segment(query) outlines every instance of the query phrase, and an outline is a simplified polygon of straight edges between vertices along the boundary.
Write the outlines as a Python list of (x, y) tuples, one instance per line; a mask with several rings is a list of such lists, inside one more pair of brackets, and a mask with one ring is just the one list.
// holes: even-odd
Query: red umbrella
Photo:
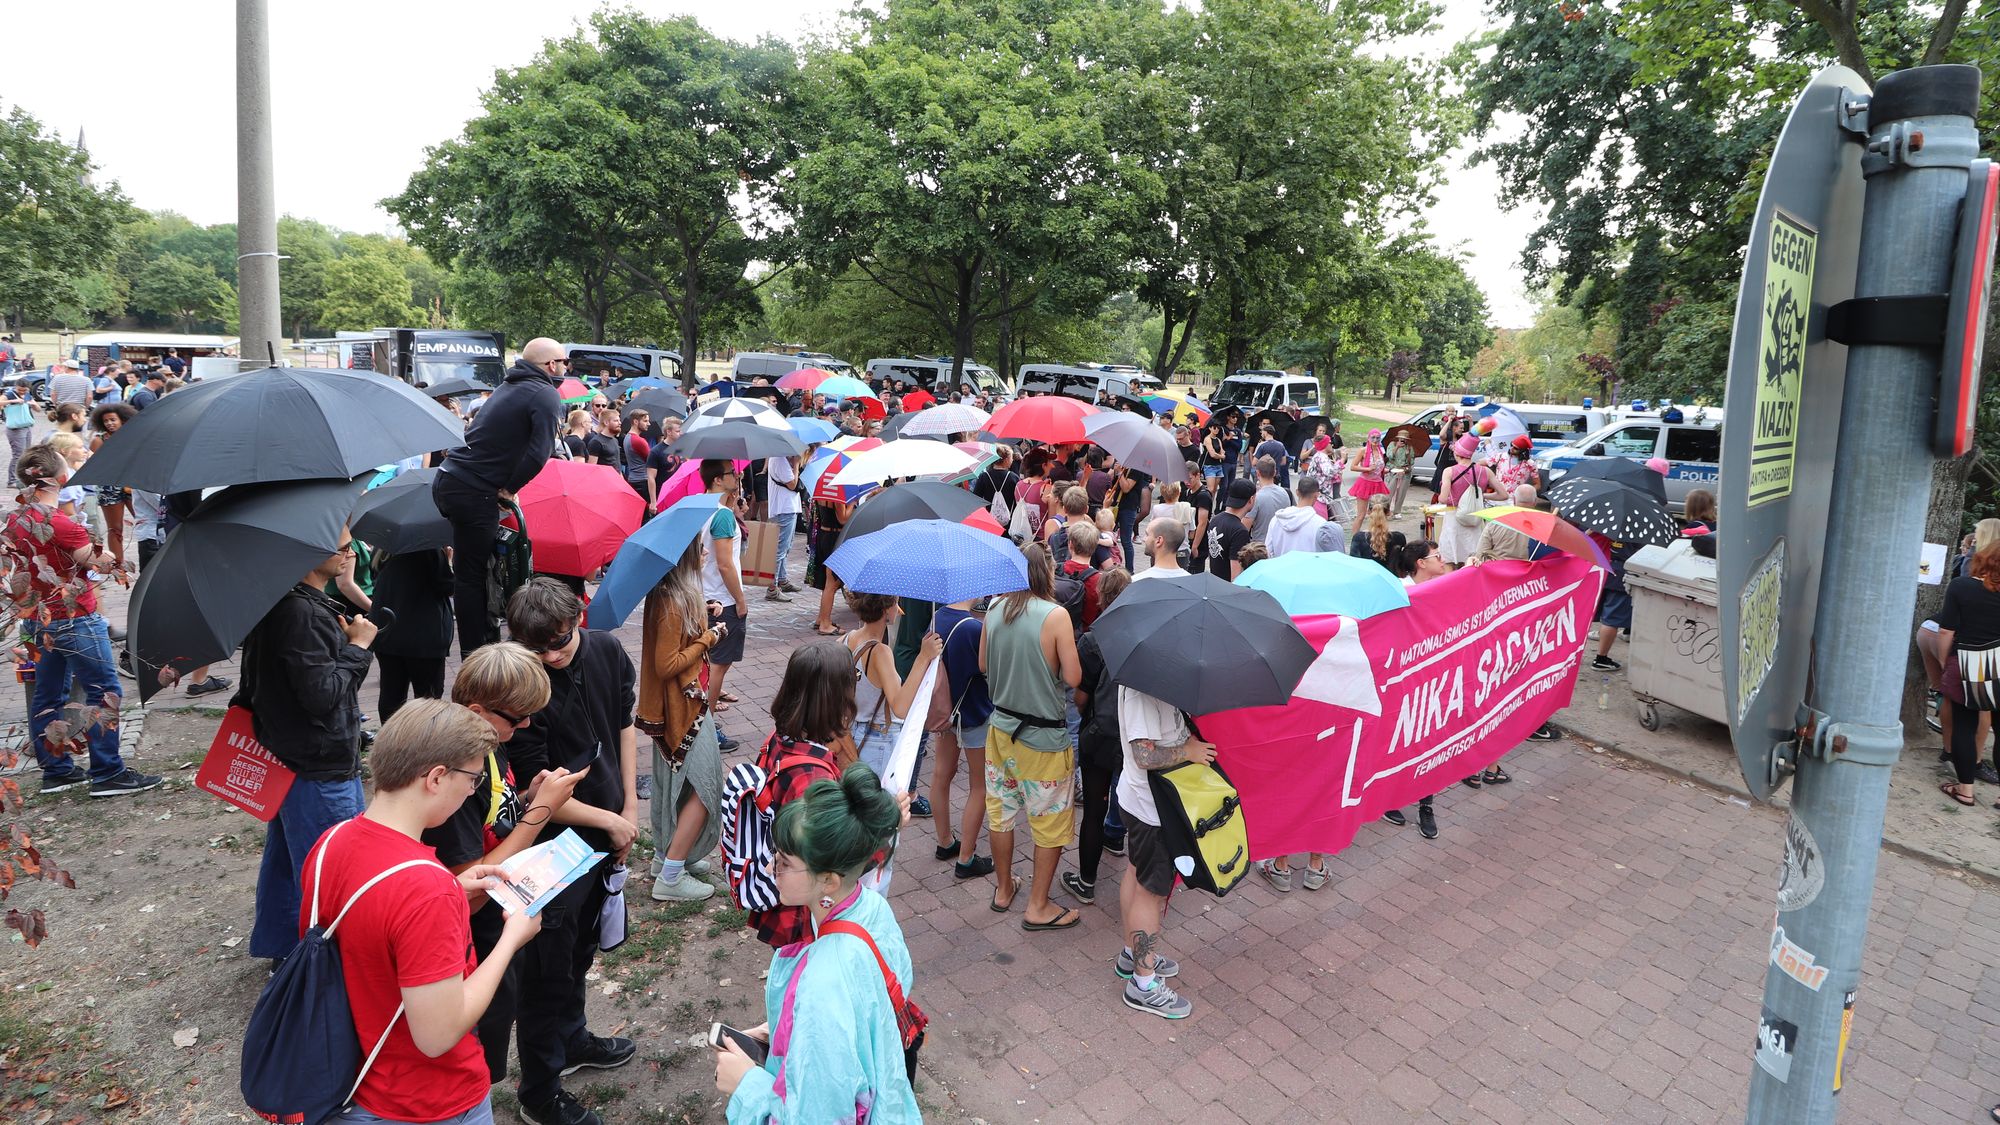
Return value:
[(815, 367), (803, 367), (795, 370), (779, 378), (775, 385), (781, 389), (810, 391), (826, 380), (834, 377), (832, 373)]
[(1534, 540), (1585, 559), (1608, 571), (1612, 569), (1609, 559), (1593, 539), (1575, 526), (1551, 513), (1512, 505), (1500, 505), (1482, 509), (1478, 514), (1482, 517), (1510, 528)]
[(913, 412), (919, 410), (925, 406), (933, 404), (938, 400), (928, 392), (920, 389), (905, 394), (902, 398), (902, 409), (906, 412)]
[(610, 561), (626, 538), (640, 526), (645, 503), (617, 471), (608, 466), (554, 459), (517, 495), (533, 547), (536, 570), (586, 578)]
[(877, 399), (857, 397), (851, 400), (859, 405), (861, 416), (867, 420), (878, 420), (885, 419), (887, 414), (885, 405)]
[(589, 399), (595, 394), (592, 389), (575, 377), (567, 377), (558, 385), (558, 394), (560, 399), (566, 403), (573, 403)]
[(963, 518), (959, 522), (967, 526), (999, 535), (1006, 535), (1006, 531), (992, 515), (989, 509), (982, 507)]
[(1003, 406), (993, 414), (986, 427), (988, 432), (1001, 437), (1035, 440), (1050, 444), (1081, 443), (1089, 440), (1083, 425), (1083, 419), (1099, 412), (1096, 408), (1079, 400), (1058, 395), (1050, 395), (1017, 400)]

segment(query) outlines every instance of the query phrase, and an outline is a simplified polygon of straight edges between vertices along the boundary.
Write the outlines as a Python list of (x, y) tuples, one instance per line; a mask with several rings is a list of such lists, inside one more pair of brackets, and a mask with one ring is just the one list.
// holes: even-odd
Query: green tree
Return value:
[(335, 257), (337, 234), (323, 224), (287, 215), (280, 218), (277, 227), (277, 241), (280, 254), (280, 316), (295, 340), (306, 336), (308, 327), (316, 325), (315, 317), (325, 297), (325, 271)]
[(327, 265), (324, 272), (324, 292), (314, 320), (329, 331), (356, 330), (385, 326), (428, 324), (427, 314), (411, 304), (411, 283), (401, 264), (382, 247), (364, 243), (349, 250)]
[(86, 155), (44, 130), (40, 122), (17, 107), (0, 118), (0, 329), (19, 326), (21, 319), (46, 317), (59, 308), (86, 309), (94, 302), (86, 279), (110, 262), (118, 248), (121, 224), (133, 216), (133, 209), (115, 184), (101, 189), (90, 182), (93, 168)]
[(220, 320), (234, 304), (234, 289), (208, 265), (169, 252), (160, 254), (145, 265), (133, 280), (131, 302), (135, 308), (177, 323), (183, 332), (192, 332), (198, 322)]
[(1125, 273), (1134, 214), (1130, 202), (1152, 179), (1147, 170), (1106, 143), (1103, 91), (1123, 79), (1119, 68), (1108, 64), (1123, 22), (1148, 6), (1135, 0), (1047, 0), (995, 3), (972, 0), (899, 0), (879, 16), (857, 15), (839, 48), (808, 60), (802, 155), (780, 197), (792, 220), (798, 252), (823, 285), (855, 268), (931, 320), (936, 337), (950, 344), (956, 376), (983, 328), (994, 326), (998, 363), (1009, 365), (1017, 316), (1094, 310)]

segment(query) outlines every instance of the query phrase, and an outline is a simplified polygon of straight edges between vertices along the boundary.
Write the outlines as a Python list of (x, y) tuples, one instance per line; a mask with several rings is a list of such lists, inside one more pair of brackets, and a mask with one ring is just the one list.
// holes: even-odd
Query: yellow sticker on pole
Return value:
[(1836, 1095), (1841, 1091), (1843, 1083), (1844, 1054), (1850, 1038), (1853, 1018), (1853, 1011), (1856, 995), (1854, 991), (1850, 991), (1845, 994), (1840, 1032), (1838, 1042), (1832, 1089)]
[(1788, 497), (1792, 490), (1799, 410), (1817, 247), (1817, 231), (1781, 209), (1774, 211), (1765, 266), (1755, 419), (1752, 437), (1747, 505), (1751, 508)]

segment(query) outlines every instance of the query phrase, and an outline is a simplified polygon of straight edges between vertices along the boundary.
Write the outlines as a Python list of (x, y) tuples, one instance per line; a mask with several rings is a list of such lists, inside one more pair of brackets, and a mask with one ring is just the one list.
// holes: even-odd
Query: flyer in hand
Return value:
[(502, 864), (501, 886), (492, 892), (492, 897), (509, 911), (524, 911), (532, 916), (538, 913), (577, 878), (592, 869), (607, 853), (591, 851), (573, 830), (566, 830), (557, 838), (528, 848)]

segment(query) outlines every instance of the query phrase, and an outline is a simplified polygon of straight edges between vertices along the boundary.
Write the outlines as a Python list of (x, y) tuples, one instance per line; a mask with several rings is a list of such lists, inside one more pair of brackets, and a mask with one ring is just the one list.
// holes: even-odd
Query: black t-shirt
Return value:
[(2000, 639), (2000, 592), (1989, 591), (1978, 578), (1960, 577), (1952, 580), (1947, 587), (1943, 606), (1936, 619), (1940, 629), (1955, 631), (1955, 644), (1959, 647), (1973, 647), (1985, 645)]
[(570, 434), (565, 434), (562, 439), (564, 444), (570, 452), (572, 458), (576, 460), (583, 460), (588, 456), (586, 439), (582, 435)]
[(1012, 470), (999, 470), (995, 468), (988, 468), (980, 473), (974, 480), (972, 490), (975, 495), (990, 505), (996, 491), (1005, 498), (1010, 508), (1015, 503), (1015, 490), (1020, 480), (1020, 475)]
[(1182, 461), (1191, 463), (1199, 463), (1201, 459), (1201, 445), (1199, 440), (1179, 445)]
[(1194, 525), (1185, 529), (1190, 536), (1195, 532), (1197, 526), (1202, 525), (1204, 512), (1212, 517), (1214, 510), (1214, 494), (1209, 488), (1202, 488), (1183, 492), (1183, 499), (1191, 505), (1195, 512)]
[[(621, 731), (632, 724), (636, 695), (636, 669), (622, 647), (608, 631), (585, 630), (576, 656), (567, 669), (547, 669), (551, 690), (550, 703), (508, 742), (508, 754), (518, 776), (531, 778), (544, 769), (565, 768), (574, 772), (590, 766), (590, 774), (576, 787), (572, 799), (602, 809), (622, 813), (625, 801), (619, 756)], [(575, 829), (592, 850), (611, 850), (608, 834), (596, 828)], [(542, 830), (544, 840), (559, 835), (565, 826), (553, 823)]]
[(602, 433), (594, 433), (585, 439), (585, 456), (599, 463), (622, 469), (623, 464), (619, 440)]
[(1240, 549), (1252, 540), (1250, 530), (1236, 514), (1225, 510), (1211, 520), (1208, 530), (1208, 559), (1210, 573), (1226, 581), (1234, 580), (1231, 567)]
[(669, 452), (670, 443), (662, 441), (654, 443), (647, 459), (647, 466), (655, 471), (658, 485), (664, 485), (684, 464), (685, 458)]
[(1126, 474), (1133, 486), (1119, 497), (1117, 507), (1121, 520), (1127, 512), (1140, 512), (1141, 501), (1145, 497), (1153, 479), (1149, 474), (1127, 469)]

